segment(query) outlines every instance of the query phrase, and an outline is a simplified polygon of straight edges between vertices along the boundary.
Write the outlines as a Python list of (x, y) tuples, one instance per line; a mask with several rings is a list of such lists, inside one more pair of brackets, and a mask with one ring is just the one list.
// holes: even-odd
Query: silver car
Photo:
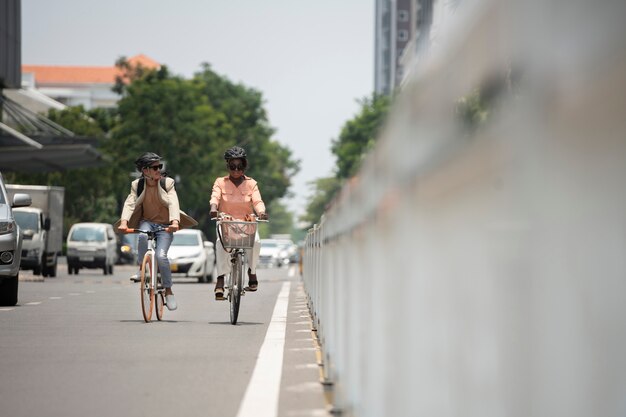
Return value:
[(31, 203), (31, 195), (19, 193), (14, 195), (13, 201), (9, 201), (2, 174), (0, 172), (0, 305), (5, 306), (11, 306), (17, 304), (18, 294), (19, 271), (21, 258), (22, 240), (22, 233), (14, 219), (12, 208), (29, 206)]

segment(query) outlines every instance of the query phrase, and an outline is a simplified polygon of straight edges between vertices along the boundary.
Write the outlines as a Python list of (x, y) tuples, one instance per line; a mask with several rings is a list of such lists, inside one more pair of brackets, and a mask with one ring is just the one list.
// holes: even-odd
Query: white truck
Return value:
[(64, 187), (7, 184), (6, 188), (10, 198), (17, 193), (25, 193), (31, 195), (32, 203), (30, 207), (16, 208), (12, 211), (15, 219), (23, 233), (22, 255), (20, 269), (32, 269), (34, 274), (46, 277), (55, 277), (57, 273), (57, 264), (58, 256), (62, 253), (63, 235)]

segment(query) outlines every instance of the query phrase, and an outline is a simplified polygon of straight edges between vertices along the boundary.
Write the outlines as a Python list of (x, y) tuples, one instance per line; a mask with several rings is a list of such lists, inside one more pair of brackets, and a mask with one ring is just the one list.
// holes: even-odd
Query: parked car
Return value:
[(14, 219), (12, 209), (18, 207), (25, 207), (31, 205), (31, 198), (29, 194), (18, 193), (14, 195), (12, 201), (9, 201), (3, 177), (0, 172), (0, 305), (5, 306), (11, 306), (17, 304), (18, 296), (19, 268), (20, 268), (22, 244), (22, 232)]
[(198, 282), (211, 282), (216, 276), (215, 252), (213, 243), (209, 241), (201, 230), (193, 229), (184, 229), (174, 233), (173, 240), (168, 252), (168, 256), (173, 278), (180, 277), (189, 277), (198, 278)]
[(67, 256), (68, 274), (78, 274), (81, 268), (102, 268), (104, 275), (112, 274), (118, 256), (117, 249), (117, 240), (112, 225), (105, 223), (76, 223), (70, 229), (67, 240)]

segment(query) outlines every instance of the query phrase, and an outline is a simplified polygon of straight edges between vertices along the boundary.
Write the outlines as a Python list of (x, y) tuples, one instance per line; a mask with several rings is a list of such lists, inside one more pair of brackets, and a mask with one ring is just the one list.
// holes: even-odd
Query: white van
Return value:
[(113, 269), (118, 257), (117, 248), (117, 240), (112, 225), (105, 223), (76, 223), (70, 229), (67, 240), (67, 258), (68, 272), (71, 276), (72, 273), (78, 274), (79, 268), (102, 268), (104, 275), (113, 274)]

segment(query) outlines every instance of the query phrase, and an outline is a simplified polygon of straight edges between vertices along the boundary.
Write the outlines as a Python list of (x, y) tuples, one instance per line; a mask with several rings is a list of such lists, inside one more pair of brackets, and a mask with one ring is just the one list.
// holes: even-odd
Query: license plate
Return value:
[(94, 257), (92, 256), (85, 256), (78, 258), (82, 261), (93, 261), (94, 259)]
[(178, 265), (176, 264), (170, 264), (171, 271), (174, 272), (178, 271)]

